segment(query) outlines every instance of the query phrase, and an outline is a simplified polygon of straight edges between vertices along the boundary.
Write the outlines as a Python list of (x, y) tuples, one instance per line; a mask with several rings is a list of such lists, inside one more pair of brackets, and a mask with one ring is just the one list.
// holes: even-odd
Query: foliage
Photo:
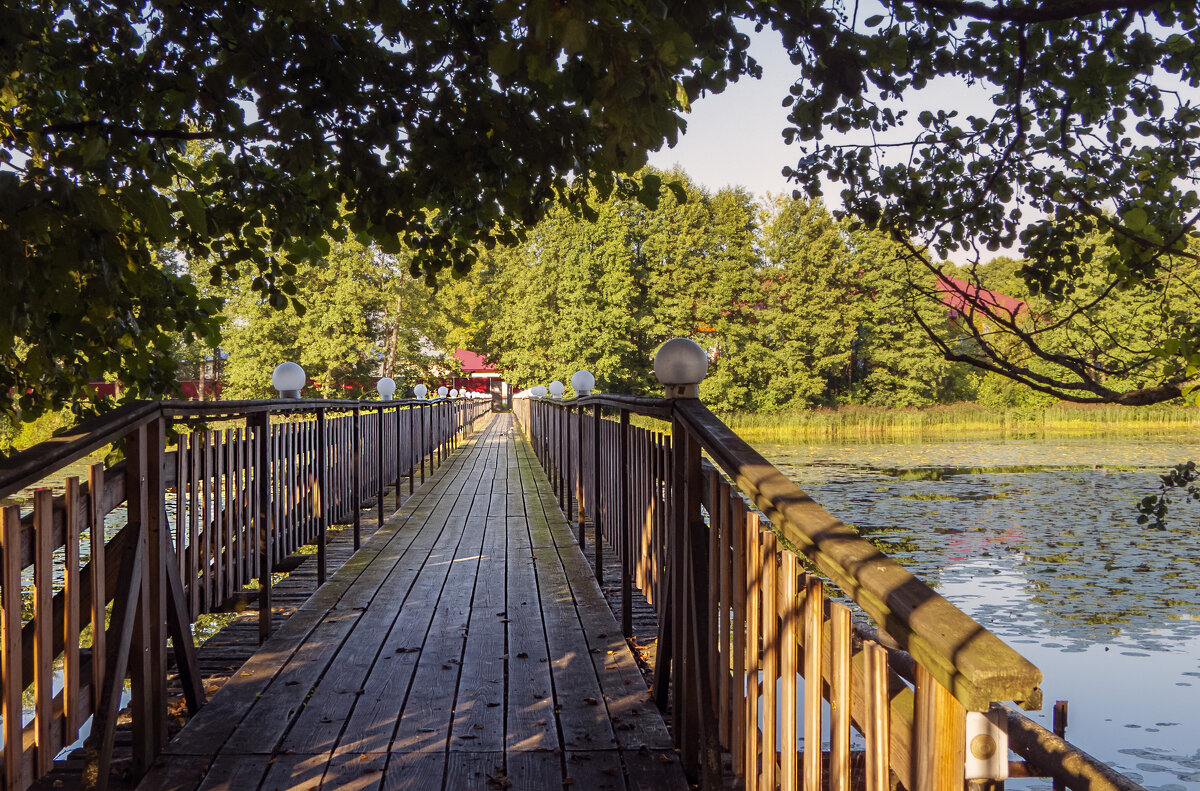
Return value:
[(1177, 465), (1160, 478), (1162, 482), (1159, 495), (1153, 495), (1143, 498), (1138, 507), (1140, 514), (1137, 520), (1139, 524), (1149, 524), (1159, 530), (1166, 530), (1166, 521), (1173, 498), (1172, 494), (1173, 490), (1182, 490), (1182, 495), (1177, 495), (1185, 500), (1200, 501), (1200, 475), (1197, 471), (1197, 465), (1193, 460)]
[[(646, 152), (676, 139), (690, 101), (757, 67), (744, 55), (749, 39), (733, 28), (734, 7), (705, 3), (442, 2), (430, 5), (294, 2), (272, 5), (81, 0), (38, 0), (0, 6), (0, 255), (11, 290), (0, 313), (0, 392), (15, 394), (2, 410), (40, 411), (70, 400), (86, 382), (119, 372), (129, 397), (162, 394), (174, 387), (176, 338), (217, 340), (219, 306), (199, 294), (195, 280), (159, 265), (155, 252), (166, 245), (211, 266), (211, 278), (247, 282), (260, 300), (275, 308), (296, 304), (301, 262), (324, 259), (334, 241), (365, 233), (388, 255), (410, 250), (412, 275), (470, 268), (479, 248), (516, 241), (521, 226), (540, 217), (551, 199), (559, 196), (587, 215), (590, 190), (656, 200), (657, 186), (619, 177), (644, 165)], [(188, 140), (210, 143), (211, 155), (197, 160), (186, 151)]]
[(424, 355), (421, 348), (437, 329), (432, 293), (422, 282), (411, 277), (405, 260), (352, 240), (330, 242), (328, 255), (318, 262), (297, 262), (295, 299), (306, 308), (303, 313), (276, 310), (243, 278), (225, 288), (227, 324), (223, 348), (229, 355), (225, 370), (227, 398), (274, 397), (270, 373), (279, 362), (292, 359), (304, 368), (310, 380), (309, 394), (315, 397), (336, 398), (359, 395), (364, 389), (371, 398), (373, 378), (379, 373), (394, 377), (401, 393), (428, 375), (430, 366), (442, 360)]
[[(1121, 323), (1085, 317), (1093, 295), (1106, 302), (1120, 291), (1138, 287), (1160, 297), (1168, 284), (1200, 262), (1192, 246), (1200, 216), (1195, 174), (1200, 170), (1200, 111), (1186, 96), (1200, 84), (1200, 28), (1194, 3), (1087, 0), (1051, 3), (980, 3), (967, 0), (882, 0), (883, 12), (861, 20), (840, 2), (763, 7), (762, 13), (781, 33), (801, 76), (783, 103), (791, 107), (785, 138), (801, 141), (803, 152), (795, 168), (786, 169), (810, 195), (819, 195), (827, 178), (842, 184), (844, 210), (870, 227), (885, 229), (907, 248), (910, 259), (934, 273), (943, 270), (937, 259), (955, 251), (981, 261), (986, 252), (1017, 245), (1024, 261), (1020, 274), (1030, 291), (1054, 305), (1062, 322), (1081, 320), (1079, 330), (1121, 336)], [(991, 315), (992, 333), (975, 337), (973, 348), (955, 348), (954, 335), (938, 325), (924, 326), (944, 355), (1011, 378), (1063, 399), (1131, 404), (1156, 402), (1180, 396), (1200, 374), (1200, 316), (1194, 310), (1157, 334), (1157, 343), (1114, 365), (1083, 350), (1053, 350), (1010, 317)], [(986, 111), (926, 110), (909, 119), (907, 106), (921, 90), (960, 81), (974, 89)], [(1113, 388), (1109, 381), (1135, 368), (1154, 374), (1130, 389)], [(1009, 354), (1016, 344), (1047, 365), (1040, 370)], [(1080, 289), (1089, 271), (1099, 278), (1092, 289)]]

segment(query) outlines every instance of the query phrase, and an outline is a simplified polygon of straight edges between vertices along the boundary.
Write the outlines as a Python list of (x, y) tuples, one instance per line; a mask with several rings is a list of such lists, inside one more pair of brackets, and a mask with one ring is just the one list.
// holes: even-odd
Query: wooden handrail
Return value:
[(789, 541), (964, 704), (968, 710), (985, 711), (992, 701), (1013, 701), (1028, 709), (1040, 709), (1042, 673), (1029, 661), (825, 510), (695, 399), (681, 399), (675, 402), (677, 414), (713, 459), (768, 518), (783, 538)]
[[(271, 620), (270, 583), (273, 564), (309, 542), (322, 545), (330, 519), (357, 521), (366, 499), (375, 498), (382, 523), (384, 484), (393, 483), (398, 501), (405, 469), (412, 485), (418, 465), (432, 468), (491, 406), (490, 400), (404, 400), (389, 401), (289, 400), (222, 402), (139, 401), (74, 426), (63, 434), (0, 462), (0, 489), (5, 495), (45, 480), (66, 465), (112, 443), (124, 443), (126, 459), (114, 465), (90, 464), (87, 483), (69, 477), (63, 496), (37, 489), (31, 506), (6, 505), (1, 511), (0, 559), (6, 584), (0, 589), (0, 688), (7, 745), (0, 753), (6, 788), (23, 788), (49, 770), (54, 754), (75, 739), (84, 718), (94, 715), (87, 775), (104, 787), (121, 689), (126, 670), (142, 701), (134, 711), (134, 771), (144, 771), (165, 740), (166, 642), (169, 634), (190, 711), (202, 704), (203, 692), (191, 642), (190, 624), (199, 614), (226, 606), (250, 580), (258, 579), (260, 636), (269, 635)], [(35, 591), (32, 618), (22, 618), (22, 570), (33, 566)], [(125, 501), (128, 521), (115, 537), (104, 541), (104, 518)], [(51, 595), (51, 556), (65, 544), (64, 587)], [(132, 650), (135, 612), (148, 621), (148, 650)], [(34, 721), (21, 725), (21, 691), (33, 687), (36, 697)], [(60, 656), (67, 682), (55, 696), (51, 667)], [(92, 625), (97, 651), (80, 649), (80, 628)], [(82, 539), (91, 542), (91, 561), (81, 565), (75, 548)], [(173, 450), (166, 449), (165, 430), (171, 422), (181, 428)], [(420, 428), (411, 420), (385, 418), (388, 411), (423, 415)], [(168, 489), (175, 490), (175, 518), (168, 521)], [(325, 553), (318, 546), (318, 580), (324, 579)], [(272, 414), (316, 419), (270, 421)]]
[(63, 433), (0, 461), (0, 498), (6, 497), (113, 442), (157, 417), (184, 417), (196, 419), (217, 419), (241, 417), (264, 412), (311, 412), (322, 408), (343, 409), (357, 408), (380, 411), (410, 406), (449, 402), (449, 399), (368, 401), (318, 399), (271, 399), (231, 401), (135, 401), (116, 408), (110, 412), (85, 420)]

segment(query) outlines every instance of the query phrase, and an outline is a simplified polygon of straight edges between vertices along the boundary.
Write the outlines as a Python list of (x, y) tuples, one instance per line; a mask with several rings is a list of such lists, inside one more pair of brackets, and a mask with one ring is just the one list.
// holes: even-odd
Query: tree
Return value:
[[(745, 55), (748, 38), (734, 30), (732, 8), (710, 3), (565, 4), (551, 0), (522, 4), (474, 0), (428, 4), (291, 2), (275, 5), (37, 0), (0, 7), (0, 259), (10, 291), (0, 312), (0, 389), (4, 409), (34, 413), (73, 397), (88, 380), (119, 373), (130, 397), (169, 393), (175, 376), (171, 347), (177, 333), (217, 340), (219, 307), (201, 297), (192, 281), (155, 264), (154, 250), (170, 244), (190, 258), (209, 260), (214, 279), (249, 276), (254, 292), (274, 308), (293, 301), (297, 265), (327, 256), (329, 240), (365, 233), (387, 254), (411, 249), (413, 276), (469, 268), (482, 248), (516, 240), (521, 226), (537, 220), (556, 196), (580, 206), (593, 190), (656, 198), (657, 190), (618, 176), (641, 168), (647, 151), (676, 139), (687, 103), (756, 67)], [(187, 157), (187, 141), (211, 142), (212, 154), (198, 163)]]
[[(801, 141), (805, 153), (789, 172), (811, 195), (819, 194), (825, 177), (841, 183), (845, 212), (894, 235), (914, 262), (937, 274), (940, 260), (953, 251), (972, 256), (1017, 244), (1025, 261), (1021, 275), (1031, 291), (1056, 305), (1059, 322), (1089, 324), (1086, 314), (1121, 291), (1138, 286), (1166, 300), (1166, 289), (1200, 264), (1191, 244), (1200, 221), (1200, 201), (1195, 182), (1200, 169), (1200, 111), (1187, 92), (1200, 84), (1200, 30), (1195, 3), (1137, 0), (1062, 0), (1039, 3), (956, 0), (882, 0), (883, 11), (860, 21), (838, 2), (763, 9), (763, 16), (779, 29), (802, 75), (784, 102), (792, 107), (784, 137)], [(960, 360), (1066, 400), (1141, 404), (1173, 399), (1194, 385), (1200, 368), (1200, 315), (1193, 310), (1132, 359), (1115, 363), (1077, 351), (1049, 348), (1011, 316), (988, 316), (999, 332), (975, 337), (972, 351), (959, 348), (941, 327), (925, 324), (925, 330), (947, 359)], [(911, 128), (904, 104), (938, 78), (974, 85), (991, 110), (964, 116), (954, 109), (924, 110)], [(1138, 388), (1118, 390), (1108, 383), (1132, 368), (1146, 370), (1165, 360)], [(1037, 366), (1004, 353), (1011, 340), (1027, 350)], [(1108, 322), (1099, 331), (1119, 339), (1122, 327)], [(1099, 274), (1097, 287), (1081, 289), (1081, 279)], [(1191, 305), (1200, 295), (1188, 290)]]
[[(1195, 4), (1166, 0), (1002, 0), (882, 0), (883, 13), (864, 18), (844, 0), (798, 4), (674, 2), (595, 3), (450, 1), (429, 5), (295, 2), (267, 7), (199, 3), (41, 0), (0, 8), (0, 254), (14, 289), (0, 314), (0, 390), (31, 412), (64, 401), (85, 381), (119, 371), (132, 397), (171, 388), (171, 331), (215, 339), (217, 307), (201, 298), (193, 283), (155, 265), (152, 251), (169, 242), (193, 258), (211, 258), (214, 278), (251, 273), (253, 287), (270, 305), (287, 305), (297, 260), (322, 258), (327, 238), (365, 232), (388, 254), (413, 249), (413, 275), (470, 268), (481, 248), (512, 242), (559, 197), (587, 218), (612, 194), (654, 205), (659, 183), (627, 178), (645, 162), (645, 152), (676, 139), (687, 104), (756, 69), (733, 22), (740, 16), (778, 29), (802, 75), (785, 101), (792, 109), (786, 135), (806, 148), (791, 174), (814, 196), (828, 177), (843, 185), (844, 211), (904, 244), (914, 262), (935, 273), (945, 255), (1020, 246), (1027, 285), (1078, 319), (1090, 305), (1074, 298), (1096, 234), (1103, 248), (1101, 301), (1130, 286), (1159, 287), (1200, 264), (1190, 245), (1200, 214), (1194, 180), (1200, 166), (1200, 112), (1186, 96), (1200, 81), (1200, 35)], [(1070, 400), (1144, 403), (1177, 397), (1200, 372), (1200, 319), (1192, 311), (1136, 362), (1167, 360), (1156, 378), (1133, 390), (1114, 390), (1108, 361), (1047, 349), (1016, 322), (992, 316), (999, 328), (1049, 368), (1032, 367), (1004, 355), (997, 335), (975, 338), (974, 351), (964, 351), (936, 325), (925, 329), (944, 354)], [(991, 103), (991, 111), (961, 118), (955, 110), (921, 111), (909, 139), (891, 137), (907, 120), (903, 104), (940, 77), (972, 83)], [(181, 152), (185, 140), (209, 140), (214, 156), (195, 166)]]
[(276, 310), (253, 289), (245, 276), (225, 290), (227, 325), (224, 348), (228, 355), (225, 396), (235, 398), (275, 397), (270, 374), (277, 364), (287, 359), (301, 364), (313, 385), (312, 395), (331, 398), (370, 392), (375, 375), (391, 375), (403, 391), (430, 375), (430, 367), (443, 361), (422, 353), (431, 336), (437, 339), (443, 330), (435, 318), (438, 313), (432, 290), (409, 275), (404, 257), (387, 255), (354, 240), (330, 243), (328, 255), (319, 261), (297, 263), (295, 299), (305, 310)]

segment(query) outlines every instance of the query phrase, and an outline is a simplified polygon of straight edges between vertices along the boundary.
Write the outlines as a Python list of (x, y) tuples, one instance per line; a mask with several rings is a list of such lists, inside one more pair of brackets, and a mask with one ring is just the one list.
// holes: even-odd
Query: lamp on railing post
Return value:
[(415, 386), (413, 391), (416, 399), (420, 400), (424, 400), (428, 392), (427, 386), (423, 384), (419, 384)]
[(578, 397), (590, 396), (595, 385), (595, 377), (590, 371), (584, 370), (579, 370), (574, 373), (571, 378), (571, 385)]
[(300, 393), (306, 382), (306, 375), (302, 368), (297, 364), (289, 361), (285, 361), (276, 366), (272, 373), (272, 385), (278, 392), (280, 398), (295, 399), (300, 398)]
[(385, 401), (391, 401), (396, 390), (396, 383), (391, 377), (382, 377), (377, 383), (377, 391), (380, 396), (380, 400)]
[(708, 357), (703, 348), (690, 339), (679, 337), (666, 341), (656, 352), (654, 360), (654, 375), (665, 386), (667, 398), (699, 398), (698, 385), (705, 378), (708, 368)]
[(548, 390), (552, 398), (557, 399), (561, 399), (563, 395), (565, 388), (564, 384), (560, 380), (555, 380), (550, 383)]
[(450, 390), (445, 386), (440, 386), (437, 390), (437, 394), (439, 398), (445, 398)]

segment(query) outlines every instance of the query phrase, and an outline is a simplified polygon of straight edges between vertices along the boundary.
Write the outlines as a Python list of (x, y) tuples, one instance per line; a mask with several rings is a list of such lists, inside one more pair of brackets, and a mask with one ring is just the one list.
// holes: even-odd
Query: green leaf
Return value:
[(884, 15), (874, 15), (864, 19), (864, 25), (868, 28), (876, 27), (884, 21)]
[(1136, 206), (1126, 211), (1121, 217), (1125, 225), (1130, 231), (1139, 232), (1143, 230), (1147, 227), (1148, 217), (1146, 211), (1142, 208)]
[(178, 206), (188, 224), (196, 234), (204, 234), (208, 233), (206, 210), (202, 201), (196, 193), (189, 191), (179, 191), (176, 196)]

